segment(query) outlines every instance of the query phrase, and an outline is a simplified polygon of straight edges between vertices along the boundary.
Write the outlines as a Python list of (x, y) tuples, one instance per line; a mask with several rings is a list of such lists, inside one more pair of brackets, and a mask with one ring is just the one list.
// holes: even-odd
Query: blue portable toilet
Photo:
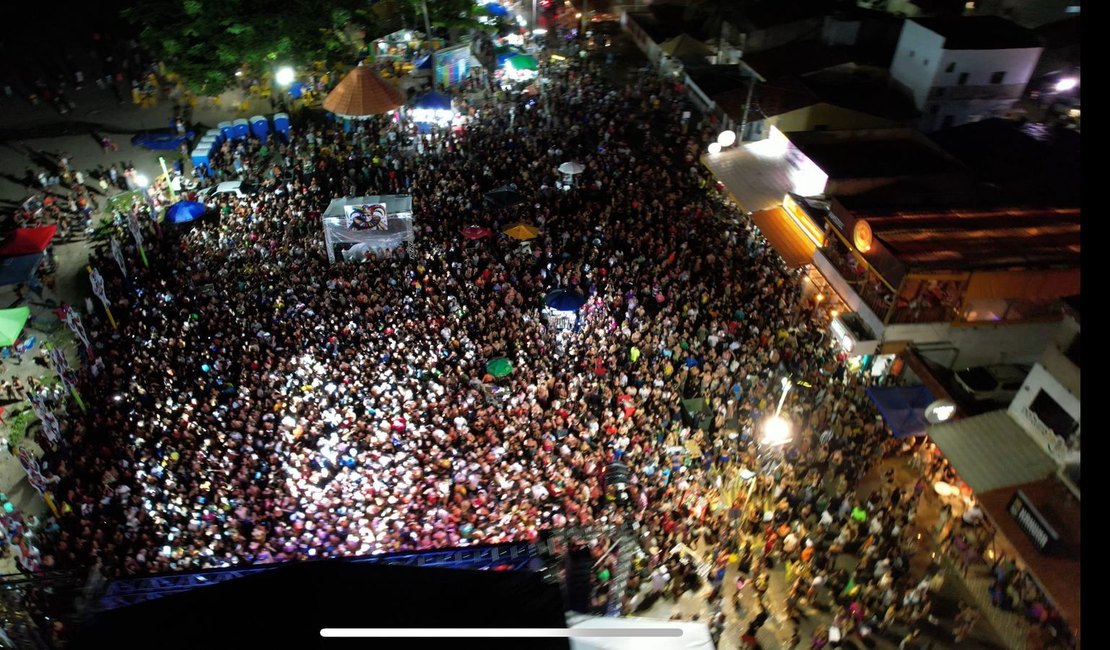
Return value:
[(205, 135), (198, 143), (198, 147), (205, 145), (210, 145), (211, 148), (214, 149), (218, 146), (220, 141), (218, 136), (209, 135)]
[(194, 165), (207, 164), (209, 163), (211, 152), (210, 148), (206, 146), (198, 146), (191, 154), (191, 159)]
[(225, 138), (222, 131), (218, 128), (214, 128), (208, 130), (205, 134), (205, 138), (212, 138), (218, 143), (222, 143)]
[(269, 124), (267, 118), (261, 115), (255, 115), (250, 118), (250, 131), (255, 137), (261, 140), (265, 140), (269, 132)]
[(273, 124), (275, 132), (280, 134), (285, 141), (289, 141), (290, 135), (290, 122), (288, 114), (284, 113), (276, 113), (273, 117)]
[(249, 134), (250, 130), (248, 119), (240, 118), (232, 121), (233, 131), (233, 138), (237, 140), (246, 138)]
[(233, 139), (233, 127), (231, 121), (223, 121), (218, 123), (218, 128), (222, 135), (224, 141)]

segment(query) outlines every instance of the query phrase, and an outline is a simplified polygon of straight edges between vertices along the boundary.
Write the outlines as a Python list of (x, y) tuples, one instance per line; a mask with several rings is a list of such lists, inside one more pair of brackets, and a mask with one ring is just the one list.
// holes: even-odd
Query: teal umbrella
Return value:
[(518, 70), (525, 70), (538, 71), (538, 64), (536, 60), (533, 56), (525, 54), (519, 54), (510, 58), (506, 61), (506, 65)]
[(22, 333), (24, 327), (29, 317), (30, 311), (28, 306), (0, 310), (0, 347), (4, 347), (13, 345)]
[(504, 357), (497, 357), (487, 362), (486, 367), (488, 373), (498, 379), (511, 373), (513, 368), (511, 361)]

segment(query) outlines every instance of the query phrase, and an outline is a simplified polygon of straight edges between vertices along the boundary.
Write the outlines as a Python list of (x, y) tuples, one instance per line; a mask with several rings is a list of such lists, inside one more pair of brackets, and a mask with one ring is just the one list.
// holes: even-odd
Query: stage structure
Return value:
[(364, 261), (369, 258), (385, 253), (414, 240), (412, 195), (381, 195), (373, 196), (339, 198), (333, 199), (322, 217), (325, 243), (330, 264), (335, 263), (339, 254), (346, 261)]

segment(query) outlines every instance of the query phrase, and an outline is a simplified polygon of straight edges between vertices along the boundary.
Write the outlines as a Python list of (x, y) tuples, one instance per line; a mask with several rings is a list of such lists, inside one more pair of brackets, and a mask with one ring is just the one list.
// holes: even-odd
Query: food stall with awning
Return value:
[[(1022, 428), (1007, 410), (997, 410), (972, 417), (929, 426), (929, 436), (973, 495), (981, 511), (993, 524), (993, 538), (988, 556), (993, 559), (1000, 553), (1016, 561), (1018, 568), (1031, 578), (1042, 599), (1058, 611), (1072, 633), (1079, 635), (1079, 533), (1080, 517), (1078, 496), (1057, 478), (1060, 470), (1058, 463), (1041, 444)], [(986, 607), (993, 607), (989, 596), (976, 592), (976, 600)]]

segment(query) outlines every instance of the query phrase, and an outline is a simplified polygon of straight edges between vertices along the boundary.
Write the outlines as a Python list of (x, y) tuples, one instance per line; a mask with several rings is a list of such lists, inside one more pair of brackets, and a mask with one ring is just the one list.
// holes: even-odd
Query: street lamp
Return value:
[(285, 66), (278, 69), (275, 74), (275, 81), (281, 86), (288, 86), (292, 84), (295, 79), (295, 72), (293, 68), (289, 66)]
[(150, 183), (149, 179), (145, 175), (137, 172), (134, 176), (134, 181), (139, 187), (144, 189), (148, 187)]
[(789, 421), (777, 414), (767, 419), (763, 424), (763, 436), (761, 440), (761, 444), (767, 447), (779, 447), (786, 444), (792, 440), (792, 428)]
[(722, 148), (721, 144), (718, 142), (713, 142), (708, 145), (708, 152), (711, 154), (716, 154), (721, 152)]
[(776, 407), (775, 413), (763, 422), (763, 435), (761, 442), (765, 447), (779, 447), (791, 441), (792, 437), (791, 423), (780, 415), (782, 407), (789, 392), (794, 386), (789, 379), (784, 377), (781, 381), (782, 393)]
[(735, 132), (731, 130), (724, 130), (719, 135), (717, 141), (723, 149), (731, 146), (737, 141), (737, 136)]

